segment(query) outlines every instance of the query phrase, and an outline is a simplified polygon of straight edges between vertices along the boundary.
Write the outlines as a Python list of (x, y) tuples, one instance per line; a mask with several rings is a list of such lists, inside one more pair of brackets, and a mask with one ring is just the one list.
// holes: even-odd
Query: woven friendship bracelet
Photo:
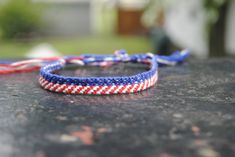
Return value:
[[(87, 55), (75, 56), (59, 57), (47, 58), (33, 59), (22, 61), (14, 62), (4, 61), (0, 61), (0, 74), (5, 74), (17, 72), (23, 72), (37, 70), (41, 67), (40, 72), (39, 82), (41, 87), (49, 91), (61, 93), (72, 94), (85, 94), (102, 95), (113, 94), (132, 93), (141, 91), (147, 89), (151, 87), (157, 82), (158, 78), (158, 65), (174, 65), (182, 61), (189, 56), (189, 52), (186, 50), (174, 52), (171, 56), (163, 56), (155, 55), (151, 53), (143, 54), (128, 55), (124, 50), (119, 50), (114, 53), (114, 55)], [(109, 66), (113, 64), (117, 64), (121, 62), (127, 63), (125, 62), (139, 63), (148, 65), (149, 69), (145, 72), (130, 76), (112, 77), (67, 77), (56, 74), (54, 72), (63, 69), (66, 65), (71, 64), (77, 64), (81, 66)]]
[[(137, 92), (142, 91), (151, 87), (157, 82), (158, 78), (158, 64), (173, 65), (184, 60), (189, 54), (188, 51), (176, 52), (169, 56), (162, 56), (154, 55), (150, 53), (146, 54), (131, 55), (129, 56), (125, 51), (121, 50), (120, 51), (116, 51), (114, 55), (84, 55), (77, 57), (66, 57), (64, 58), (49, 64), (41, 68), (39, 82), (42, 87), (47, 90), (60, 93), (73, 94), (86, 94), (99, 95), (116, 94), (133, 93)], [(55, 71), (60, 70), (65, 67), (65, 65), (73, 63), (81, 65), (106, 66), (119, 63), (121, 62), (128, 62), (146, 64), (149, 66), (149, 70), (145, 72), (138, 74), (130, 76), (114, 77), (66, 77), (58, 75), (53, 73)]]

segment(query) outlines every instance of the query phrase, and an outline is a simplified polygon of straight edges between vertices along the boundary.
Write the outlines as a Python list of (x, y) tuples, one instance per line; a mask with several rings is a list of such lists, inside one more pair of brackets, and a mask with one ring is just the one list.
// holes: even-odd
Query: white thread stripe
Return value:
[(56, 87), (60, 85), (59, 84), (55, 84), (48, 90), (53, 91), (54, 91), (55, 88), (58, 88)]
[(44, 80), (44, 82), (42, 84), (43, 88), (48, 82), (47, 80)]
[(58, 87), (55, 91), (58, 92), (66, 86), (67, 85), (63, 84), (62, 85)]
[(104, 87), (100, 89), (97, 93), (97, 94), (101, 94), (101, 92), (103, 92), (107, 87), (108, 89), (108, 86), (104, 86)]
[(88, 93), (88, 94), (92, 94), (93, 92), (99, 88), (99, 86), (94, 86), (93, 89), (91, 89)]
[(138, 85), (139, 84), (134, 84), (130, 91), (132, 93), (133, 93), (135, 89)]
[(123, 87), (123, 85), (119, 85), (118, 87), (114, 92), (115, 94), (119, 92), (118, 91)]
[(77, 86), (73, 89), (72, 94), (74, 94), (78, 92), (76, 91), (82, 87), (81, 85), (80, 85), (78, 86)]
[(117, 86), (110, 86), (112, 87), (105, 92), (106, 94), (110, 94), (110, 92)]
[(127, 85), (123, 91), (123, 93), (127, 93), (126, 92), (131, 86), (132, 85)]
[(65, 90), (64, 88), (63, 93), (67, 93), (67, 91), (71, 89), (74, 85), (72, 85), (68, 86)]
[(90, 88), (90, 86), (85, 86), (82, 88), (83, 89), (78, 92), (82, 94), (89, 88)]
[(53, 83), (49, 83), (43, 88), (48, 89), (52, 84), (53, 86)]
[(142, 88), (144, 83), (142, 82), (141, 81), (139, 88), (138, 87), (137, 91), (141, 91)]

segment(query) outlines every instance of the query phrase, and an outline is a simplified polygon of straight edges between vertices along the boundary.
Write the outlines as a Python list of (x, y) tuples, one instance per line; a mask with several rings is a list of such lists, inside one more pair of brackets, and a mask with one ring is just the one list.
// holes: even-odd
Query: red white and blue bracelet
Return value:
[[(155, 55), (151, 53), (143, 54), (128, 55), (124, 50), (118, 50), (112, 55), (90, 55), (72, 56), (62, 57), (46, 58), (34, 59), (16, 62), (0, 62), (0, 74), (4, 74), (16, 72), (30, 71), (40, 69), (40, 73), (39, 82), (42, 88), (53, 92), (69, 94), (82, 94), (101, 95), (116, 94), (133, 93), (145, 90), (153, 86), (157, 82), (158, 78), (158, 64), (167, 65), (174, 65), (182, 61), (189, 56), (189, 52), (186, 50), (174, 52), (171, 56), (165, 56)], [(149, 65), (149, 69), (147, 71), (134, 75), (130, 76), (100, 77), (68, 77), (56, 74), (53, 72), (63, 69), (66, 65), (71, 64), (77, 64), (81, 66), (109, 66), (113, 64), (117, 64), (121, 62), (125, 62), (138, 63)]]

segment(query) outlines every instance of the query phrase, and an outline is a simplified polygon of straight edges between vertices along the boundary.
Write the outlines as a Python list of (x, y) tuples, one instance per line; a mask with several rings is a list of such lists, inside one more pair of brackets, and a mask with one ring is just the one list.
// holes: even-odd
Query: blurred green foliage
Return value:
[(18, 38), (23, 38), (31, 36), (31, 34), (35, 32), (39, 29), (41, 22), (40, 14), (40, 10), (37, 5), (33, 4), (30, 0), (10, 0), (0, 6), (0, 27), (1, 33), (3, 38), (9, 39)]
[(61, 54), (66, 55), (75, 55), (87, 53), (108, 54), (112, 54), (115, 50), (123, 48), (127, 50), (129, 54), (135, 53), (139, 53), (150, 52), (152, 48), (150, 43), (148, 39), (144, 37), (134, 36), (88, 36), (90, 37), (70, 38), (49, 38), (35, 39), (28, 42), (20, 42), (13, 40), (6, 40), (0, 41), (0, 58), (21, 58), (35, 46), (41, 43), (49, 43), (58, 50)]
[(227, 1), (230, 1), (228, 0), (205, 0), (203, 1), (207, 17), (207, 25), (206, 27), (208, 28), (206, 28), (208, 31), (209, 32), (211, 28), (217, 21), (219, 17), (220, 12), (219, 11), (220, 7)]

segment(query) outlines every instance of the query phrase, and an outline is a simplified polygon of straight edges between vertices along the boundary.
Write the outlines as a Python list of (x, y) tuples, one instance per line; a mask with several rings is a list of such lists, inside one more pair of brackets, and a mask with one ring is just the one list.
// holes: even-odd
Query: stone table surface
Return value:
[[(148, 90), (139, 93), (126, 95), (98, 96), (68, 95), (51, 93), (40, 88), (37, 81), (38, 77), (38, 72), (13, 74), (0, 76), (0, 157), (235, 157), (235, 59), (231, 58), (226, 58), (222, 59), (212, 59), (204, 61), (191, 60), (181, 65), (173, 67), (161, 67), (159, 70), (159, 80), (158, 85)], [(64, 75), (91, 76), (114, 75), (127, 75), (136, 73), (145, 70), (146, 67), (131, 64), (121, 65), (103, 69), (89, 67), (87, 68), (69, 68), (60, 72)]]

